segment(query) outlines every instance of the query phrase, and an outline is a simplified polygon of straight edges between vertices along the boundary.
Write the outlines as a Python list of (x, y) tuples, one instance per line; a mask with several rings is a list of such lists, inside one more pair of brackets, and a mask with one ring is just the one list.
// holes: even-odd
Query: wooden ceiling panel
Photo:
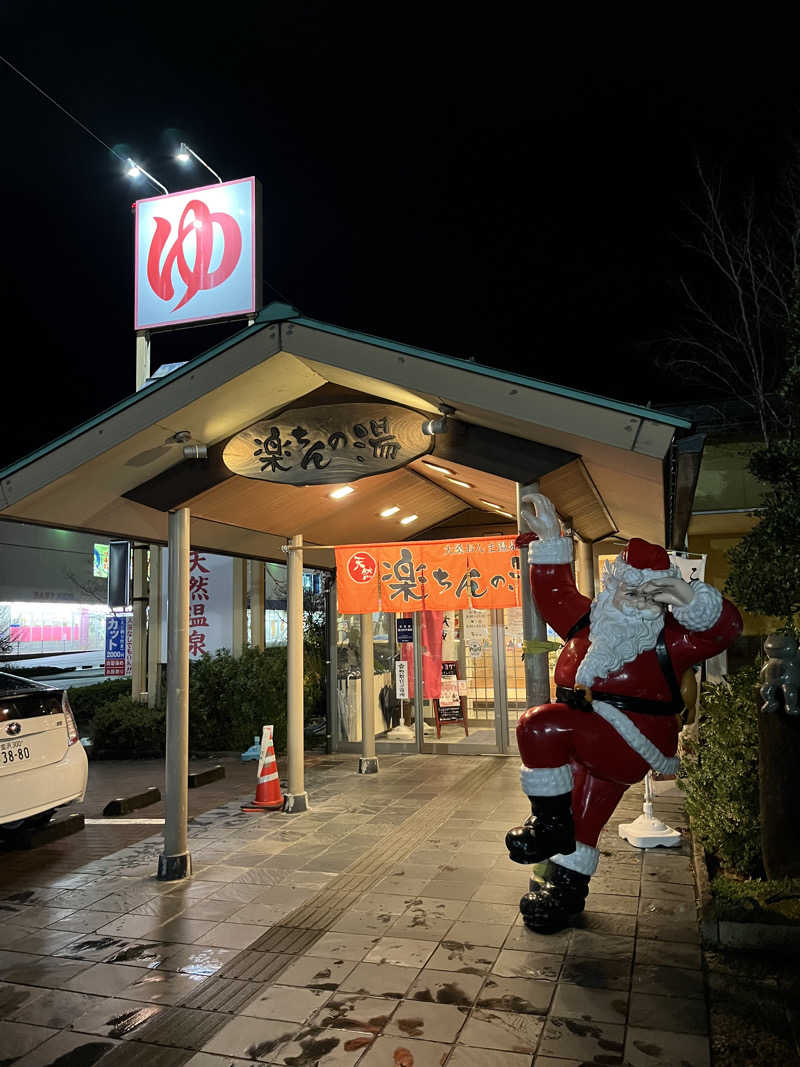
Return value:
[[(413, 539), (418, 532), (464, 509), (462, 501), (405, 468), (352, 482), (353, 493), (341, 499), (332, 499), (330, 495), (337, 485), (293, 487), (235, 476), (215, 486), (194, 498), (189, 504), (193, 515), (224, 522), (287, 537), (301, 533), (306, 541), (317, 544), (340, 544)], [(380, 511), (396, 505), (400, 510), (389, 518), (380, 518)], [(400, 519), (411, 514), (419, 516), (412, 524), (400, 525)]]

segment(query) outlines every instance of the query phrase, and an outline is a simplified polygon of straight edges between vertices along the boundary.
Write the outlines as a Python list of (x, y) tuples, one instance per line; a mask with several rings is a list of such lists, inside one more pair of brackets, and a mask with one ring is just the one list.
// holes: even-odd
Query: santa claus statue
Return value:
[(674, 774), (682, 701), (680, 679), (695, 665), (725, 650), (741, 632), (741, 619), (737, 609), (709, 584), (683, 581), (664, 548), (634, 537), (603, 575), (603, 590), (593, 603), (577, 590), (570, 564), (573, 552), (572, 538), (563, 537), (553, 505), (545, 496), (534, 494), (523, 498), (522, 516), (535, 537), (528, 546), (533, 595), (543, 617), (565, 642), (555, 667), (556, 701), (526, 710), (517, 726), (522, 788), (531, 801), (532, 816), (505, 836), (511, 859), (526, 865), (549, 859), (545, 880), (533, 886), (519, 903), (524, 922), (532, 931), (554, 933), (584, 909), (590, 879), (598, 864), (597, 838), (626, 790), (652, 770)]

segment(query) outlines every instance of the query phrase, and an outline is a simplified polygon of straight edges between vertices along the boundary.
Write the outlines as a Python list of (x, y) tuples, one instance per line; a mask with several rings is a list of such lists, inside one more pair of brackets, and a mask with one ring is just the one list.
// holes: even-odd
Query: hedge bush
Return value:
[(112, 755), (124, 758), (143, 758), (163, 755), (165, 745), (165, 713), (163, 708), (150, 708), (145, 704), (135, 703), (129, 697), (120, 697), (96, 709), (93, 724), (92, 738), (95, 752), (99, 755)]
[[(265, 724), (273, 724), (275, 751), (281, 753), (286, 749), (286, 711), (287, 685), (286, 648), (276, 647), (261, 651), (249, 647), (238, 660), (225, 650), (190, 663), (189, 677), (189, 743), (191, 752), (242, 751), (250, 746)], [(115, 679), (93, 686), (71, 689), (69, 695), (82, 734), (90, 733), (96, 753), (135, 756), (164, 752), (165, 696), (157, 710), (130, 701), (130, 679)], [(322, 660), (313, 647), (306, 649), (304, 687), (305, 715), (307, 721), (325, 714)]]
[(683, 771), (679, 783), (687, 794), (686, 807), (692, 819), (693, 830), (705, 849), (722, 869), (747, 877), (763, 876), (760, 834), (758, 757), (759, 753), (757, 685), (759, 671), (753, 666), (740, 671), (721, 684), (705, 683), (702, 690), (696, 735), (684, 743)]

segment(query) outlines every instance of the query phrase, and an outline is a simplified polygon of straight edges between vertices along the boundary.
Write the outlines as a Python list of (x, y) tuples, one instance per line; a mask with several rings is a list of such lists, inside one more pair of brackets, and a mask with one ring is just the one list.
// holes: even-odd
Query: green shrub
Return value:
[(85, 686), (72, 687), (68, 689), (68, 699), (80, 727), (92, 721), (98, 708), (103, 707), (123, 696), (130, 696), (131, 690), (131, 678), (113, 678), (96, 684)]
[(705, 684), (702, 691), (696, 739), (685, 742), (681, 786), (687, 793), (686, 808), (691, 817), (694, 832), (706, 850), (723, 869), (748, 877), (762, 875), (759, 808), (757, 667), (744, 668), (725, 683)]
[(714, 913), (717, 918), (735, 921), (774, 923), (795, 925), (800, 924), (800, 879), (767, 880), (759, 881), (720, 875), (711, 882), (714, 906)]
[(95, 752), (110, 754), (126, 758), (143, 758), (163, 754), (165, 743), (165, 710), (133, 702), (129, 697), (120, 697), (96, 709), (93, 722), (92, 737)]

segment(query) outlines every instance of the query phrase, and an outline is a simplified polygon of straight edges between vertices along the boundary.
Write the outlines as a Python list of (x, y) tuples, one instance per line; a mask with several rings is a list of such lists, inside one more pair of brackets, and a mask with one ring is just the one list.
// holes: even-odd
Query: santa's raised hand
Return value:
[(540, 540), (548, 540), (561, 537), (561, 526), (554, 507), (549, 498), (539, 493), (533, 493), (523, 496), (521, 503), (520, 510), (524, 525), (527, 526), (528, 531), (535, 533)]

